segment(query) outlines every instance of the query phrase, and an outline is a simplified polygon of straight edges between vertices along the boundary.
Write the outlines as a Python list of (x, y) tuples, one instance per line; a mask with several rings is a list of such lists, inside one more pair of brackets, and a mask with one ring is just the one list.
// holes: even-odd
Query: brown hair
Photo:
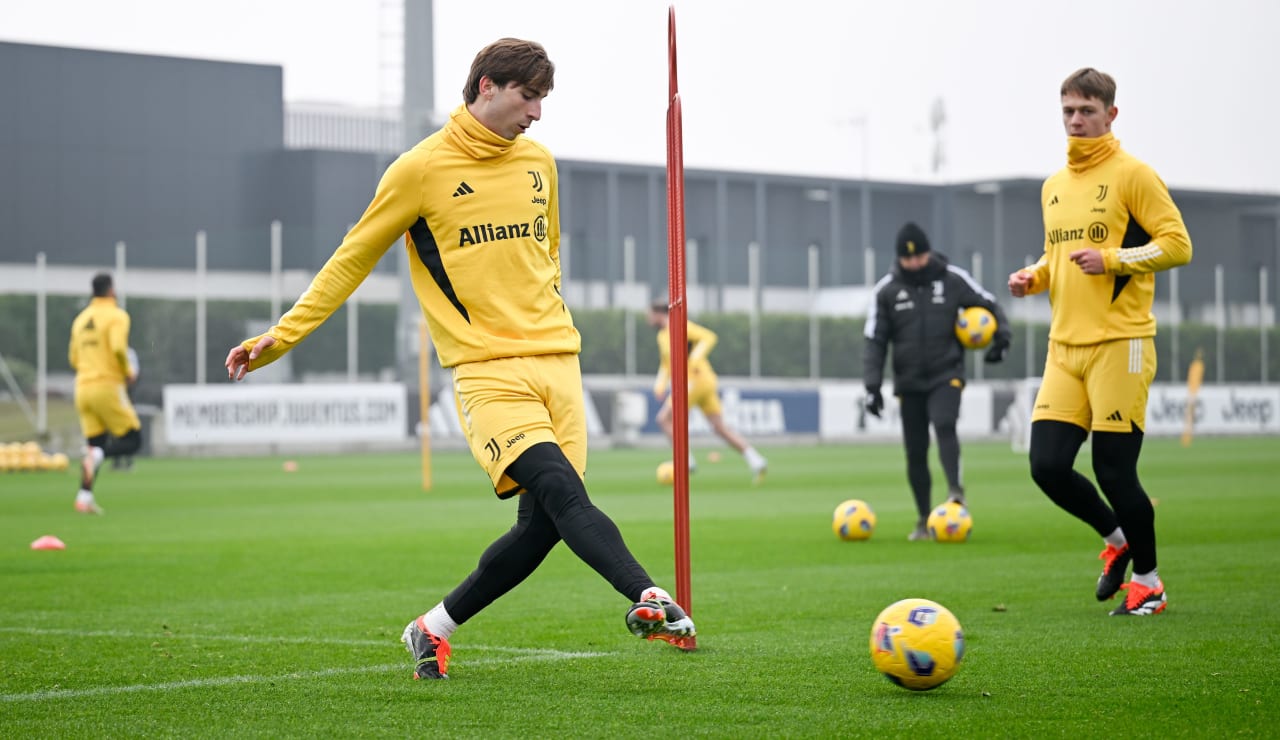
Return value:
[(479, 95), (481, 77), (487, 76), (500, 87), (505, 87), (510, 83), (514, 82), (526, 88), (534, 94), (545, 95), (553, 89), (555, 68), (543, 47), (536, 42), (507, 37), (500, 39), (488, 45), (478, 53), (473, 61), (463, 93), (465, 102), (469, 104), (475, 102)]
[(1117, 86), (1115, 80), (1109, 75), (1090, 67), (1085, 67), (1074, 72), (1063, 81), (1059, 95), (1071, 93), (1077, 94), (1087, 99), (1092, 98), (1099, 100), (1105, 108), (1111, 108), (1114, 104)]

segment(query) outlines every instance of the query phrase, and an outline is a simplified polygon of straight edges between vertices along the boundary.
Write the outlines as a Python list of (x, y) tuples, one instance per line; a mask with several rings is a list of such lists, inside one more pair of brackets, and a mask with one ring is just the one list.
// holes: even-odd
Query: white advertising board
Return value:
[(174, 445), (215, 445), (219, 444), (399, 441), (407, 437), (407, 392), (402, 384), (309, 384), (265, 385), (261, 384), (167, 385), (163, 391), (164, 427), (168, 443)]
[[(820, 388), (820, 435), (822, 439), (835, 440), (863, 437), (872, 438), (901, 437), (900, 406), (891, 386), (883, 387), (885, 406), (880, 418), (865, 414), (862, 407), (865, 391), (861, 384), (823, 384)], [(990, 385), (967, 385), (963, 392), (959, 417), (957, 423), (957, 433), (961, 438), (990, 436), (994, 430), (992, 414), (993, 390)]]
[[(1263, 435), (1280, 433), (1280, 386), (1214, 385), (1203, 385), (1197, 394), (1193, 407), (1193, 429), (1195, 433), (1235, 435)], [(1184, 429), (1188, 397), (1186, 385), (1154, 384), (1149, 392), (1145, 433), (1155, 435), (1180, 435)]]

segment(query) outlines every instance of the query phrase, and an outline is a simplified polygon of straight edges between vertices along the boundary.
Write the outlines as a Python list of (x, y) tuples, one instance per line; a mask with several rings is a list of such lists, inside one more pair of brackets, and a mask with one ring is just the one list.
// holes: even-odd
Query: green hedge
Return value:
[[(131, 343), (138, 352), (143, 371), (136, 397), (143, 402), (157, 402), (163, 384), (195, 381), (195, 304), (190, 301), (132, 298), (128, 303), (133, 325)], [(760, 374), (768, 378), (810, 378), (809, 317), (796, 315), (768, 315), (761, 318)], [(583, 338), (582, 366), (585, 373), (618, 374), (625, 372), (627, 312), (577, 309), (573, 315)], [(25, 389), (34, 388), (35, 344), (35, 300), (30, 296), (0, 296), (0, 350)], [(270, 306), (264, 301), (210, 301), (207, 311), (207, 377), (211, 382), (223, 378), (225, 351), (246, 336), (249, 321), (266, 321)], [(848, 380), (862, 376), (862, 319), (822, 318), (818, 321), (821, 377)], [(365, 374), (396, 366), (396, 305), (361, 303), (359, 317), (359, 367)], [(292, 353), (292, 371), (296, 379), (310, 373), (340, 373), (346, 370), (346, 311), (341, 310)], [(721, 375), (750, 376), (750, 319), (744, 314), (701, 314), (695, 319), (719, 334), (719, 341), (711, 359)], [(1190, 324), (1181, 326), (1179, 366), (1175, 374), (1171, 359), (1172, 331), (1166, 326), (1156, 338), (1159, 364), (1158, 380), (1182, 379), (1197, 347), (1203, 350), (1208, 381), (1217, 380), (1217, 331), (1211, 326)], [(1229, 382), (1258, 382), (1261, 351), (1258, 328), (1229, 329), (1225, 336), (1225, 380)], [(47, 313), (50, 373), (70, 373), (66, 355), (69, 326), (88, 298), (57, 296), (48, 298)], [(1026, 325), (1014, 324), (1014, 346), (1003, 364), (983, 367), (986, 379), (1018, 378), (1040, 374), (1044, 363), (1045, 326), (1034, 326), (1034, 357), (1029, 368), (1025, 354)], [(635, 327), (637, 374), (648, 376), (657, 369), (657, 344), (641, 313), (629, 315)], [(1280, 327), (1269, 330), (1268, 380), (1280, 383)]]

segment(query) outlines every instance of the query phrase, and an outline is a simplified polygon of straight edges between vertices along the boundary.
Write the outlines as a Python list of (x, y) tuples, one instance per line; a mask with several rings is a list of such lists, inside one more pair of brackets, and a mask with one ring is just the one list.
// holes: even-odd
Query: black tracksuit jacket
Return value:
[(964, 349), (955, 335), (955, 323), (959, 309), (971, 306), (982, 306), (991, 311), (998, 321), (995, 341), (1009, 342), (1010, 329), (1004, 313), (991, 293), (987, 291), (965, 270), (950, 264), (945, 255), (932, 251), (929, 263), (917, 272), (904, 271), (896, 261), (891, 272), (877, 282), (865, 325), (864, 384), (868, 389), (879, 389), (883, 381), (885, 356), (891, 343), (895, 394), (930, 391), (938, 385), (965, 378)]

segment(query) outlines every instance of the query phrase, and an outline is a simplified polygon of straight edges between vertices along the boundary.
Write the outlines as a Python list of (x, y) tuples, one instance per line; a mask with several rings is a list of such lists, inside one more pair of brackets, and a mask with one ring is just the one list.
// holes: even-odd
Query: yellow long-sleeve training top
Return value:
[[(718, 336), (711, 330), (688, 320), (686, 336), (688, 349), (686, 369), (690, 380), (704, 374), (710, 375), (714, 372), (708, 357), (718, 340)], [(656, 395), (664, 394), (670, 381), (671, 363), (669, 329), (665, 327), (656, 332), (660, 355), (660, 364), (654, 384), (654, 391)]]
[(102, 383), (124, 384), (133, 371), (128, 355), (128, 345), (131, 320), (128, 314), (119, 307), (114, 297), (94, 297), (86, 308), (77, 315), (72, 324), (68, 353), (69, 364), (76, 373), (76, 385), (90, 385)]
[[(249, 365), (252, 370), (275, 360), (300, 342), (336, 310), (365, 278), (394, 241), (407, 234), (411, 281), (425, 315), (442, 367), (504, 357), (580, 352), (581, 340), (560, 292), (558, 180), (554, 158), (544, 146), (522, 135), (510, 141), (485, 128), (464, 106), (457, 107), (444, 127), (399, 157), (386, 171), (368, 208), (292, 308), (268, 332), (277, 342)], [(262, 336), (247, 339), (242, 346), (250, 350)]]
[[(1156, 322), (1151, 310), (1154, 297), (1155, 273), (1190, 262), (1193, 248), (1185, 224), (1163, 181), (1152, 168), (1124, 151), (1111, 132), (1096, 138), (1069, 137), (1067, 166), (1044, 181), (1041, 198), (1045, 230), (1044, 254), (1037, 263), (1024, 269), (1034, 276), (1027, 293), (1048, 291), (1052, 309), (1050, 340), (1072, 345), (1087, 345), (1117, 339), (1150, 337), (1156, 334)], [(1068, 257), (1072, 252), (1087, 248), (1099, 249), (1104, 259), (1104, 275), (1087, 275)]]

